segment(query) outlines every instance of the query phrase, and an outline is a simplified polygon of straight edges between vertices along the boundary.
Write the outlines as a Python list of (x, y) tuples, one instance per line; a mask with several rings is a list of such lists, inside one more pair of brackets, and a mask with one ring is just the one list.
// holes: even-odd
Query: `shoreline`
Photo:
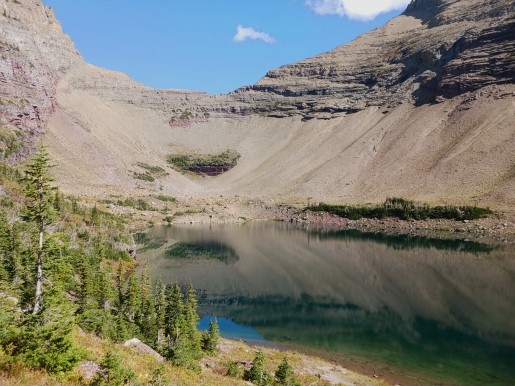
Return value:
[[(304, 205), (274, 203), (240, 197), (228, 198), (205, 199), (185, 201), (178, 201), (172, 204), (162, 204), (151, 211), (144, 211), (113, 205), (105, 205), (104, 209), (115, 214), (131, 216), (127, 224), (132, 231), (139, 231), (155, 225), (212, 224), (243, 223), (250, 221), (278, 221), (297, 224), (306, 228), (324, 231), (356, 230), (361, 232), (380, 233), (393, 236), (400, 235), (415, 236), (447, 240), (471, 241), (498, 246), (515, 246), (515, 211), (497, 211), (489, 217), (473, 220), (430, 219), (426, 220), (403, 220), (393, 217), (382, 219), (364, 218), (352, 220), (327, 213), (306, 211)], [(156, 204), (155, 199), (152, 204)]]

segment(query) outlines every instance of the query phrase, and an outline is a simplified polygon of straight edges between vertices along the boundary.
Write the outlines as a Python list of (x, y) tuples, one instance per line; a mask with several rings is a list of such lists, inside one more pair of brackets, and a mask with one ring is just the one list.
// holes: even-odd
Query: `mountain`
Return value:
[[(10, 148), (9, 162), (20, 160), (46, 127), (45, 140), (58, 164), (55, 175), (65, 192), (95, 195), (161, 192), (182, 197), (213, 197), (235, 195), (274, 199), (313, 198), (321, 200), (357, 202), (382, 200), (388, 196), (400, 196), (433, 202), (476, 203), (509, 210), (515, 203), (515, 4), (512, 0), (413, 0), (403, 14), (379, 28), (329, 52), (271, 71), (255, 85), (246, 86), (226, 95), (212, 96), (202, 93), (177, 90), (154, 90), (139, 84), (123, 74), (86, 64), (61, 30), (51, 11), (38, 0), (2, 1), (4, 9), (0, 31), (0, 84), (2, 136), (18, 140), (18, 147), (3, 139), (5, 148)], [(214, 178), (178, 173), (165, 162), (169, 154), (216, 153), (229, 149), (241, 154), (236, 167)], [(152, 181), (141, 180), (140, 176), (156, 166), (167, 171)]]

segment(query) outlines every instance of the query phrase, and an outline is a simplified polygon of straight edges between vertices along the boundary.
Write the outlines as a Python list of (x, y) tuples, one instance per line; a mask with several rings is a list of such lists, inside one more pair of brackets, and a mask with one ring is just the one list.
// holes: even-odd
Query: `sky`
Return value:
[(128, 0), (91, 0), (83, 1), (61, 0), (42, 0), (45, 4), (51, 6), (62, 24), (64, 32), (70, 35), (76, 46), (87, 62), (102, 67), (123, 72), (140, 82), (154, 88), (199, 90), (213, 94), (226, 93), (246, 85), (254, 84), (270, 70), (291, 63), (331, 50), (380, 25), (403, 11), (411, 0), (149, 0), (145, 2)]

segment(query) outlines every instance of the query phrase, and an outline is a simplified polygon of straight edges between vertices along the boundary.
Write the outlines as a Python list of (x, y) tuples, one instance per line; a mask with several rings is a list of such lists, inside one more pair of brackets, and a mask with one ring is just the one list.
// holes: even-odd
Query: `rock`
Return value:
[(86, 360), (84, 360), (79, 364), (78, 369), (79, 373), (81, 374), (84, 379), (88, 381), (93, 379), (102, 369), (100, 365), (92, 361)]
[(23, 2), (15, 1), (9, 3), (9, 9), (0, 14), (1, 35), (0, 42), (0, 51), (2, 55), (0, 62), (0, 86), (2, 90), (0, 98), (0, 127), (9, 125), (20, 130), (22, 139), (24, 145), (8, 157), (8, 161), (19, 161), (25, 158), (36, 143), (37, 137), (43, 133), (49, 116), (56, 108), (55, 92), (57, 82), (63, 74), (65, 70), (82, 61), (81, 56), (76, 50), (70, 38), (62, 32), (60, 24), (56, 19), (51, 8), (43, 5), (40, 0), (28, 0)]
[(156, 351), (146, 344), (142, 342), (137, 338), (133, 338), (124, 342), (124, 347), (132, 347), (141, 352), (152, 355), (156, 358), (156, 360), (160, 362), (164, 361), (164, 358)]

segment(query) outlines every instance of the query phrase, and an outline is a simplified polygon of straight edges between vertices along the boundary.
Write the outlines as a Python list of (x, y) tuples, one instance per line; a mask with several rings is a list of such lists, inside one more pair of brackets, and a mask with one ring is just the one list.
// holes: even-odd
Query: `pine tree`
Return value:
[(165, 331), (166, 347), (165, 356), (177, 365), (181, 365), (186, 366), (191, 364), (192, 360), (190, 337), (188, 333), (188, 323), (184, 316), (186, 306), (184, 302), (182, 290), (178, 284), (174, 283), (167, 286), (165, 290), (166, 307), (165, 310)]
[(141, 289), (139, 281), (135, 272), (132, 272), (129, 277), (126, 291), (124, 295), (124, 308), (129, 321), (135, 322), (136, 316), (140, 313), (141, 299)]
[(275, 380), (277, 385), (284, 386), (293, 386), (297, 385), (294, 374), (293, 369), (289, 363), (286, 357), (284, 357), (283, 360), (278, 367), (275, 373)]
[(165, 322), (165, 313), (166, 305), (165, 292), (165, 288), (161, 280), (158, 280), (156, 283), (154, 299), (156, 332), (155, 333), (155, 342), (157, 347), (160, 348), (163, 343), (163, 339)]
[(204, 333), (202, 345), (204, 350), (210, 353), (216, 353), (218, 344), (220, 339), (220, 332), (217, 320), (216, 318), (212, 318), (209, 324), (208, 331)]
[(154, 341), (156, 334), (156, 317), (151, 280), (148, 266), (145, 266), (141, 278), (141, 287), (140, 310), (137, 318), (140, 330), (148, 341)]
[(184, 312), (184, 316), (187, 326), (187, 330), (185, 331), (189, 338), (189, 342), (191, 354), (193, 359), (199, 359), (202, 357), (201, 340), (201, 335), (198, 329), (199, 316), (198, 313), (198, 303), (196, 295), (196, 291), (190, 282), (188, 287), (186, 300)]
[(51, 184), (53, 180), (48, 173), (50, 166), (50, 157), (42, 143), (31, 163), (27, 165), (24, 178), (25, 186), (24, 192), (27, 198), (26, 206), (24, 210), (23, 217), (25, 221), (33, 223), (37, 225), (39, 236), (39, 240), (37, 252), (37, 260), (36, 285), (33, 312), (35, 315), (40, 311), (42, 304), (43, 282), (43, 258), (44, 236), (46, 226), (52, 223), (55, 217), (55, 211), (53, 205), (53, 197), (52, 193), (55, 189)]
[(11, 283), (11, 279), (8, 270), (8, 263), (10, 250), (9, 249), (10, 227), (4, 212), (0, 212), (0, 291), (5, 286)]
[(98, 373), (92, 384), (94, 386), (120, 386), (128, 384), (135, 376), (131, 371), (124, 369), (118, 356), (109, 350), (105, 355), (101, 363), (103, 370)]
[(245, 380), (249, 381), (257, 385), (262, 386), (266, 386), (271, 384), (271, 377), (264, 365), (265, 357), (261, 349), (256, 355), (252, 363), (252, 368), (246, 371), (244, 375)]

